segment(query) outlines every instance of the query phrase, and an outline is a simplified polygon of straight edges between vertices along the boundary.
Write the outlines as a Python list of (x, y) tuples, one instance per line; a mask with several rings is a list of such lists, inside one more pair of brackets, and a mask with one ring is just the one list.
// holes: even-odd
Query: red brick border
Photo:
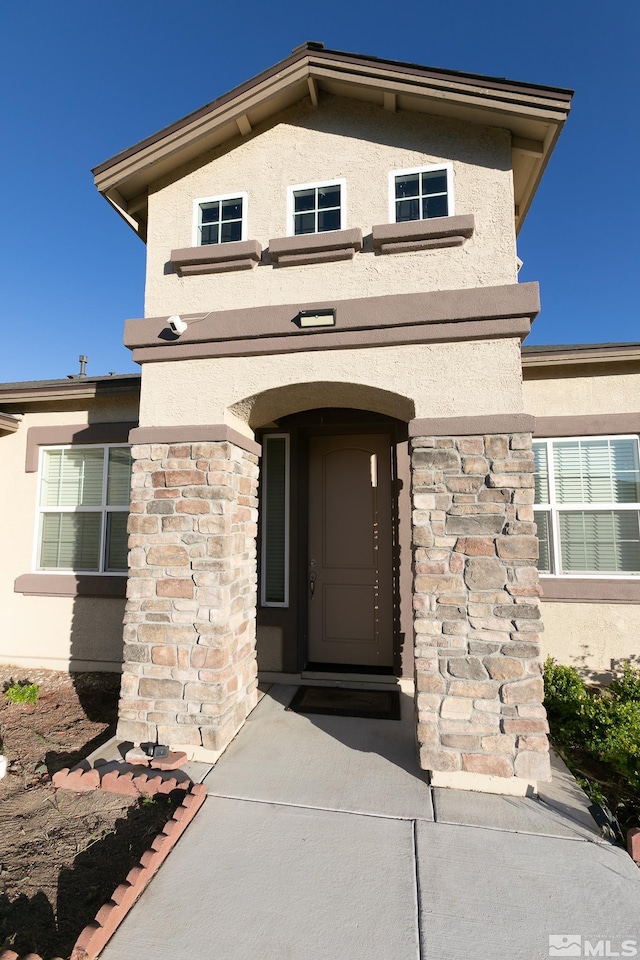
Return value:
[[(164, 778), (153, 771), (136, 775), (129, 770), (111, 770), (101, 778), (99, 769), (83, 766), (72, 770), (64, 769), (53, 775), (53, 785), (57, 788), (84, 791), (100, 789), (126, 796), (142, 797), (169, 793), (176, 789), (183, 789), (187, 791), (182, 802), (140, 859), (139, 865), (130, 870), (124, 882), (115, 889), (110, 900), (100, 908), (94, 920), (83, 929), (75, 944), (70, 960), (95, 960), (131, 908), (138, 899), (204, 802), (206, 795), (204, 784), (195, 784), (188, 778), (179, 781), (174, 777)], [(37, 954), (31, 954), (21, 957), (13, 951), (5, 950), (0, 955), (0, 960), (42, 960)]]

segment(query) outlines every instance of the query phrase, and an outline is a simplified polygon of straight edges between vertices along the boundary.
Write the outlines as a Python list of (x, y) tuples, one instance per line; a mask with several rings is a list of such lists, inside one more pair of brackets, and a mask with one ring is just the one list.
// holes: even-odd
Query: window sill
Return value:
[(125, 598), (126, 594), (127, 575), (112, 575), (108, 576), (85, 574), (62, 574), (37, 573), (21, 575), (14, 582), (14, 592), (30, 596), (105, 597)]
[(362, 232), (358, 227), (352, 229), (274, 239), (269, 241), (269, 252), (272, 263), (280, 267), (353, 259), (355, 253), (362, 249)]
[(190, 248), (176, 249), (171, 252), (170, 261), (179, 276), (185, 276), (226, 272), (251, 269), (261, 260), (262, 248), (259, 242), (255, 240), (246, 241), (222, 243)]
[(554, 577), (541, 575), (540, 580), (540, 585), (542, 589), (542, 600), (553, 602), (559, 601), (572, 602), (599, 602), (640, 603), (640, 577), (632, 578), (608, 578)]
[(373, 248), (382, 254), (408, 252), (419, 250), (457, 246), (461, 246), (474, 232), (474, 215), (459, 215), (461, 216), (444, 217), (401, 223), (377, 225), (372, 228)]

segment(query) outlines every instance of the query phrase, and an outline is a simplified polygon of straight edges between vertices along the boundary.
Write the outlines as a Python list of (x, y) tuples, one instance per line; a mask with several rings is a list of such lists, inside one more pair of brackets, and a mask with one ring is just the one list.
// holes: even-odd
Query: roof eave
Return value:
[(92, 399), (107, 394), (136, 394), (140, 388), (140, 374), (132, 374), (94, 379), (73, 378), (66, 380), (0, 384), (0, 404), (18, 404), (59, 400)]
[(317, 98), (319, 91), (347, 95), (350, 86), (356, 85), (374, 101), (385, 106), (385, 97), (392, 97), (395, 108), (452, 116), (477, 116), (477, 121), (512, 129), (522, 172), (516, 187), (516, 226), (520, 228), (571, 105), (571, 91), (453, 72), (321, 49), (309, 43), (278, 64), (171, 125), (97, 166), (93, 171), (96, 186), (131, 227), (144, 239), (146, 220), (146, 195), (149, 185), (196, 155), (235, 137), (246, 136), (258, 122), (305, 97)]
[(0, 411), (0, 432), (5, 433), (13, 433), (17, 431), (20, 424), (20, 420), (19, 418)]
[(640, 362), (640, 343), (613, 343), (609, 344), (593, 344), (559, 345), (555, 347), (543, 347), (527, 346), (522, 348), (522, 365), (524, 369), (549, 368), (564, 366), (579, 366), (599, 364), (627, 364)]

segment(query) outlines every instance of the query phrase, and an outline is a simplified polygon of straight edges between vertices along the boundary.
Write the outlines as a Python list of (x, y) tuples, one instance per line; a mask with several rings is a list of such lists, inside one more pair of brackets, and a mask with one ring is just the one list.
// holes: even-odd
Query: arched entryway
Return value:
[(411, 676), (413, 672), (411, 633), (410, 511), (407, 425), (400, 420), (374, 411), (340, 407), (322, 407), (284, 416), (255, 432), (263, 451), (259, 498), (259, 574), (257, 628), (258, 668), (263, 673), (350, 672)]

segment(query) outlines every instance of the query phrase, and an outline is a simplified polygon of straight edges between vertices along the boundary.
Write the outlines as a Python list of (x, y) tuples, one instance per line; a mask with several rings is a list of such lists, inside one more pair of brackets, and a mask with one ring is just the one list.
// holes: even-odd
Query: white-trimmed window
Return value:
[(194, 203), (194, 246), (243, 241), (247, 239), (247, 206), (248, 202), (246, 193), (237, 193), (197, 199)]
[(287, 209), (288, 236), (296, 236), (329, 232), (344, 229), (346, 222), (346, 182), (343, 178), (331, 181), (298, 185), (288, 188)]
[(44, 447), (40, 453), (38, 508), (39, 515), (35, 569), (50, 570), (111, 574), (126, 572), (128, 543), (127, 526), (130, 499), (131, 467), (130, 446), (114, 445)]
[(389, 175), (389, 222), (400, 223), (441, 217), (452, 216), (454, 212), (453, 183), (453, 165), (449, 163), (410, 169), (392, 171)]
[(289, 479), (290, 470), (289, 434), (266, 434), (262, 440), (261, 491), (262, 543), (261, 562), (261, 602), (263, 606), (287, 607), (289, 603)]
[(535, 459), (535, 516), (540, 544), (539, 567), (541, 573), (558, 575), (601, 576), (632, 576), (640, 574), (640, 456), (637, 436), (612, 436), (608, 437), (566, 438), (537, 441), (533, 444)]

